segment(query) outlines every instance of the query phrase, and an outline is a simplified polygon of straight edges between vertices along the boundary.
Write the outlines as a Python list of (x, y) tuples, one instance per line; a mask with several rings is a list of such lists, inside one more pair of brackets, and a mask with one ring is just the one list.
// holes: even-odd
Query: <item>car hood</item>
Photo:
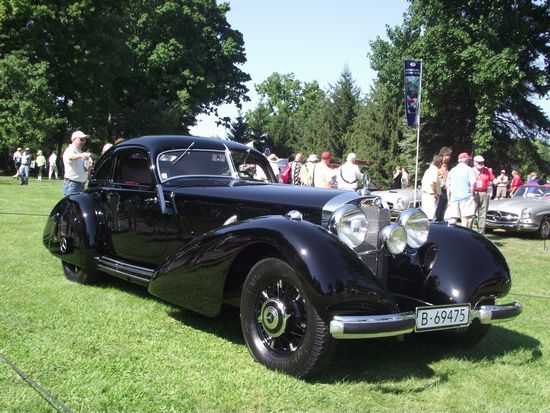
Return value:
[(509, 199), (495, 201), (491, 201), (489, 205), (489, 210), (495, 210), (513, 213), (521, 213), (521, 210), (525, 208), (538, 209), (550, 209), (550, 201), (544, 199), (538, 198), (513, 198)]
[(222, 200), (227, 201), (246, 202), (252, 204), (269, 204), (293, 208), (322, 209), (328, 203), (338, 197), (337, 204), (343, 204), (359, 197), (358, 193), (347, 191), (281, 184), (270, 184), (218, 179), (220, 180), (207, 180), (197, 181), (192, 185), (188, 182), (172, 185), (167, 185), (163, 188), (180, 196), (187, 196)]

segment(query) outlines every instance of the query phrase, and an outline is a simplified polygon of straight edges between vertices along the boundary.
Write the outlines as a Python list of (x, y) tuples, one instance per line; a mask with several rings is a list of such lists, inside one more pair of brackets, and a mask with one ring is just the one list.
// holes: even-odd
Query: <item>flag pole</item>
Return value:
[(419, 147), (420, 125), (420, 115), (421, 105), (422, 83), (422, 72), (423, 62), (421, 58), (420, 63), (419, 90), (418, 93), (418, 108), (415, 121), (416, 125), (416, 148), (415, 171), (415, 175), (413, 197), (413, 205), (416, 206), (417, 204), (417, 196), (418, 178), (419, 156)]

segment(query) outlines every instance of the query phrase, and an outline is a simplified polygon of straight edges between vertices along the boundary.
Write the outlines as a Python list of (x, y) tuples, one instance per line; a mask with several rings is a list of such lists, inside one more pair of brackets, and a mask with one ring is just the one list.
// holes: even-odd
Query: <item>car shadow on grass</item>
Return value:
[[(329, 370), (314, 381), (323, 383), (352, 382), (366, 382), (379, 383), (379, 391), (394, 393), (422, 391), (426, 388), (449, 380), (448, 374), (438, 374), (430, 367), (433, 363), (447, 359), (456, 359), (474, 364), (492, 362), (507, 363), (506, 357), (509, 353), (522, 353), (511, 362), (515, 365), (529, 364), (542, 357), (541, 343), (532, 337), (498, 326), (493, 326), (486, 337), (475, 346), (470, 348), (434, 343), (428, 333), (407, 336), (403, 342), (393, 339), (359, 340), (340, 342), (337, 353)], [(408, 382), (410, 378), (421, 379), (415, 388), (411, 390), (410, 383), (403, 387), (398, 386), (399, 382)]]
[[(512, 363), (517, 366), (531, 363), (542, 357), (541, 343), (533, 337), (508, 329), (504, 326), (494, 325), (483, 340), (472, 348), (466, 348), (455, 345), (436, 344), (429, 333), (407, 335), (403, 341), (392, 338), (383, 339), (339, 340), (336, 352), (330, 365), (318, 376), (308, 381), (312, 383), (320, 383), (329, 384), (347, 382), (366, 382), (373, 383), (378, 391), (385, 393), (420, 392), (430, 387), (449, 380), (449, 374), (436, 373), (429, 365), (445, 359), (456, 359), (474, 364), (484, 362)], [(143, 298), (166, 303), (169, 307), (167, 315), (180, 323), (200, 331), (212, 334), (236, 344), (246, 346), (242, 335), (238, 308), (224, 305), (219, 315), (211, 318), (174, 305), (150, 295), (144, 287), (113, 278), (102, 282), (99, 286), (105, 288), (116, 288)], [(507, 361), (506, 355), (512, 353), (520, 354), (511, 361)], [(412, 389), (410, 379), (416, 380)]]

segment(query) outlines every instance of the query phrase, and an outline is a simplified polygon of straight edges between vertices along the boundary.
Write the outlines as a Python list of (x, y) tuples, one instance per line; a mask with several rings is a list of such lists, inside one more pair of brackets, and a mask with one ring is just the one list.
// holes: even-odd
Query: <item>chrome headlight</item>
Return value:
[(381, 243), (385, 245), (388, 251), (393, 254), (398, 254), (404, 251), (406, 247), (407, 243), (407, 234), (405, 228), (402, 226), (394, 223), (385, 227), (381, 230), (379, 235)]
[(367, 219), (363, 211), (359, 207), (352, 205), (345, 205), (335, 211), (330, 220), (329, 225), (329, 230), (336, 235), (351, 248), (355, 248), (361, 245), (365, 240), (368, 232)]
[(522, 210), (521, 215), (521, 219), (523, 220), (527, 220), (531, 218), (531, 210), (528, 208), (526, 208)]
[(411, 208), (403, 212), (398, 218), (397, 223), (401, 225), (405, 228), (407, 235), (407, 243), (412, 248), (418, 248), (424, 244), (427, 240), (429, 231), (429, 221), (425, 213), (418, 209)]
[(405, 200), (402, 198), (398, 198), (396, 204), (396, 209), (401, 210), (399, 211), (404, 211), (407, 207)]

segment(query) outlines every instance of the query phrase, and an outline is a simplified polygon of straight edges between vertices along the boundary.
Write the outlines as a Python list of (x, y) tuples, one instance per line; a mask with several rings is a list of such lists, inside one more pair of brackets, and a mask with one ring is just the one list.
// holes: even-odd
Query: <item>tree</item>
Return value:
[[(246, 99), (247, 88), (243, 84), (251, 78), (237, 67), (245, 62), (244, 45), (241, 33), (231, 28), (226, 19), (229, 8), (227, 3), (217, 4), (215, 0), (145, 0), (138, 2), (127, 0), (92, 2), (85, 0), (54, 2), (22, 0), (17, 2), (0, 0), (0, 60), (14, 54), (41, 68), (41, 78), (46, 84), (54, 110), (47, 112), (54, 125), (61, 119), (64, 126), (58, 132), (58, 141), (65, 141), (69, 130), (79, 127), (103, 139), (119, 133), (128, 136), (149, 133), (187, 132), (189, 126), (194, 125), (197, 114), (215, 112), (218, 105), (225, 103), (239, 104)], [(26, 96), (24, 88), (18, 92), (30, 102), (38, 97)], [(0, 144), (5, 144), (8, 137), (2, 134)], [(11, 78), (3, 78), (4, 82), (11, 83)], [(12, 122), (25, 122), (21, 119)]]
[(247, 143), (251, 140), (248, 125), (240, 110), (235, 120), (231, 123), (230, 128), (227, 134), (227, 136), (230, 140), (241, 143)]
[(397, 108), (403, 97), (402, 64), (403, 57), (423, 58), (422, 122), (422, 143), (426, 154), (436, 152), (441, 145), (452, 145), (456, 151), (466, 150), (485, 154), (490, 163), (500, 150), (503, 157), (510, 145), (501, 143), (535, 136), (541, 139), (550, 139), (550, 122), (536, 106), (530, 102), (530, 98), (543, 96), (549, 91), (550, 69), (550, 33), (550, 6), (545, 2), (523, 0), (469, 1), (420, 0), (411, 3), (404, 24), (400, 27), (388, 30), (389, 42), (378, 39), (372, 43), (371, 63), (387, 93), (393, 96)]
[(336, 84), (331, 87), (331, 91), (329, 95), (329, 99), (331, 103), (331, 110), (332, 114), (330, 118), (332, 126), (332, 136), (329, 147), (335, 158), (340, 159), (345, 158), (345, 151), (347, 146), (348, 134), (360, 107), (360, 90), (356, 85), (353, 79), (349, 67), (345, 66)]
[(63, 119), (56, 116), (53, 96), (48, 87), (47, 64), (43, 62), (33, 64), (28, 58), (21, 53), (15, 52), (0, 59), (0, 130), (1, 142), (12, 149), (21, 146), (30, 146), (33, 150), (39, 149), (41, 145), (47, 144)]
[(256, 108), (248, 112), (246, 116), (251, 129), (261, 132), (252, 132), (256, 141), (261, 141), (261, 145), (269, 146), (273, 151), (282, 156), (287, 156), (294, 150), (302, 151), (300, 147), (303, 143), (303, 123), (316, 109), (319, 103), (325, 97), (317, 82), (303, 83), (295, 79), (293, 74), (283, 74), (273, 73), (263, 82), (258, 85), (256, 89), (260, 97), (260, 101)]
[[(376, 184), (382, 187), (389, 186), (392, 181), (392, 169), (399, 162), (399, 148), (398, 143), (402, 136), (402, 118), (399, 107), (395, 107), (392, 97), (380, 91), (370, 95), (356, 117), (349, 134), (348, 146), (347, 150), (355, 152), (359, 159), (370, 160), (374, 162), (366, 169)], [(382, 86), (375, 83), (375, 91)]]

